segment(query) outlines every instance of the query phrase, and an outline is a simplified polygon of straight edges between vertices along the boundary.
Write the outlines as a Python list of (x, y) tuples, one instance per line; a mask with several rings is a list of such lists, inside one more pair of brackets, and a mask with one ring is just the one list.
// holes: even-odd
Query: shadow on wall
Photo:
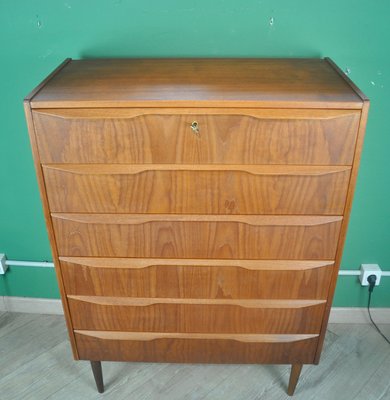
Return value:
[(293, 52), (288, 49), (282, 50), (277, 44), (267, 51), (262, 50), (241, 51), (236, 48), (225, 51), (216, 48), (212, 48), (208, 51), (198, 51), (191, 46), (176, 47), (171, 49), (165, 47), (160, 49), (156, 48), (156, 43), (150, 43), (145, 47), (141, 37), (132, 42), (131, 45), (123, 46), (123, 43), (128, 42), (128, 37), (119, 37), (109, 43), (105, 42), (105, 44), (97, 43), (81, 50), (78, 54), (77, 58), (84, 59), (107, 58), (320, 58), (328, 56), (332, 58), (332, 54), (324, 54), (315, 48), (301, 48)]

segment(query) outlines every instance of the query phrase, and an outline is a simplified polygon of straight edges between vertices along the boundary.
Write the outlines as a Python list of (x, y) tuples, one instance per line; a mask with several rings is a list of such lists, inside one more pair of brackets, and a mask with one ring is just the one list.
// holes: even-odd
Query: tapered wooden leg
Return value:
[(287, 393), (290, 397), (291, 396), (293, 395), (299, 378), (302, 368), (303, 364), (293, 364), (291, 370), (288, 388)]
[(94, 377), (98, 392), (101, 393), (105, 392), (104, 391), (104, 386), (103, 379), (101, 362), (99, 361), (91, 361), (91, 366)]

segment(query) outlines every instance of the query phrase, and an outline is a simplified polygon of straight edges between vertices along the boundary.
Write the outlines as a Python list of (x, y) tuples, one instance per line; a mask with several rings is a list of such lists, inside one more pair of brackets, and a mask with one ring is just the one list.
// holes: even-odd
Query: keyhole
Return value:
[(198, 122), (197, 121), (193, 121), (191, 124), (191, 128), (193, 132), (194, 133), (198, 136), (200, 136), (199, 127)]

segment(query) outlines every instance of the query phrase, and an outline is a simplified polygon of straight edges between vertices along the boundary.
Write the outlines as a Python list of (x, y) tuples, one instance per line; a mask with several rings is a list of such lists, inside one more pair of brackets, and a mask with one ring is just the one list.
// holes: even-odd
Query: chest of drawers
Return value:
[(212, 363), (272, 363), (293, 364), (288, 393), (293, 394), (303, 364), (315, 364), (319, 361), (346, 233), (368, 110), (368, 100), (329, 59), (180, 59), (72, 60), (68, 59), (25, 99), (25, 109), (48, 231), (74, 358), (91, 361), (99, 392), (103, 390), (101, 360)]

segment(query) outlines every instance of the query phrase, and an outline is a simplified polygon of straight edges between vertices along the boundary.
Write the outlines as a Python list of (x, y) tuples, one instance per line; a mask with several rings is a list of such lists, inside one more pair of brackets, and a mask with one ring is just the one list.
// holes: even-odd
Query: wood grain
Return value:
[(293, 334), (318, 333), (320, 328), (325, 304), (325, 300), (211, 300), (189, 299), (149, 299), (113, 297), (75, 296), (68, 296), (74, 329), (89, 330), (124, 331), (155, 332), (208, 333), (260, 333)]
[[(39, 91), (43, 89), (51, 79), (52, 79), (68, 64), (73, 60), (71, 58), (67, 58), (56, 68), (35, 87), (29, 94), (25, 96), (24, 100), (24, 104), (29, 106), (29, 111), (31, 115), (31, 102), (33, 98), (37, 95)], [(29, 117), (27, 115), (26, 118), (29, 125), (29, 120), (28, 122)]]
[(100, 257), (96, 258), (92, 257), (60, 257), (62, 264), (67, 263), (73, 263), (79, 265), (87, 266), (92, 268), (125, 269), (146, 269), (155, 266), (185, 266), (188, 270), (190, 266), (205, 267), (232, 267), (241, 268), (246, 270), (265, 271), (269, 270), (274, 271), (302, 271), (320, 268), (334, 265), (334, 261), (314, 260), (299, 260), (295, 261), (291, 260), (246, 260), (224, 259), (220, 260), (216, 259), (168, 259), (146, 258), (108, 258)]
[(331, 261), (300, 261), (269, 260), (265, 261), (231, 260), (145, 259), (138, 259), (70, 257), (61, 257), (60, 261), (66, 292), (70, 295), (147, 297), (156, 298), (239, 299), (326, 299), (333, 266)]
[(209, 107), (216, 106), (239, 107), (245, 106), (282, 108), (302, 106), (316, 108), (361, 108), (362, 102), (360, 98), (344, 81), (324, 59), (297, 59), (119, 59), (73, 60), (53, 79), (32, 100), (33, 108), (52, 107), (133, 107), (184, 106), (195, 107), (204, 106)]
[(334, 70), (347, 84), (360, 98), (363, 102), (363, 105), (362, 110), (364, 107), (364, 102), (365, 102), (369, 101), (368, 97), (364, 94), (348, 76), (345, 72), (341, 70), (331, 58), (327, 57), (323, 58)]
[(319, 336), (315, 334), (233, 334), (211, 333), (206, 334), (194, 333), (184, 333), (146, 332), (122, 332), (100, 331), (75, 330), (75, 332), (83, 335), (97, 337), (103, 339), (110, 339), (115, 337), (119, 340), (132, 340), (147, 341), (145, 342), (161, 339), (167, 339), (172, 338), (193, 340), (191, 339), (207, 339), (228, 340), (246, 343), (255, 343), (259, 342), (268, 343), (276, 343), (297, 342), (303, 340), (311, 339)]
[(75, 358), (94, 360), (243, 363), (290, 363), (294, 365), (289, 392), (297, 382), (302, 363), (318, 363), (344, 244), (368, 111), (368, 100), (330, 59), (160, 60), (133, 59), (129, 60), (67, 60), (26, 98), (25, 107), (48, 231)]
[(197, 299), (189, 298), (185, 299), (179, 298), (148, 298), (134, 297), (102, 296), (90, 296), (68, 295), (68, 297), (71, 301), (78, 302), (84, 302), (97, 305), (112, 306), (148, 307), (161, 304), (174, 305), (195, 305), (218, 306), (237, 306), (243, 308), (251, 308), (278, 309), (283, 308), (296, 309), (321, 305), (325, 304), (325, 300), (308, 299), (306, 300), (293, 300), (279, 299), (275, 300), (269, 299), (240, 299), (236, 300), (230, 299)]
[(265, 167), (253, 166), (204, 166), (182, 165), (177, 170), (175, 165), (151, 165), (147, 166), (78, 164), (43, 165), (47, 192), (52, 212), (133, 213), (184, 213), (207, 214), (310, 214), (339, 215), (343, 212), (350, 174), (350, 167), (291, 167), (269, 166)]
[(315, 334), (287, 335), (277, 335), (257, 334), (253, 335), (225, 334), (216, 334), (150, 333), (144, 332), (138, 333), (76, 330), (75, 335), (81, 358), (89, 360), (91, 359), (125, 361), (197, 363), (267, 363), (280, 364), (296, 362), (305, 363), (311, 363), (313, 358), (318, 338)]
[(67, 327), (74, 359), (78, 360), (78, 354), (71, 319), (60, 268), (59, 266), (57, 245), (55, 240), (53, 227), (44, 180), (42, 169), (40, 164), (39, 153), (35, 132), (35, 128), (31, 108), (30, 99), (36, 93), (57, 73), (69, 62), (69, 58), (46, 78), (46, 80), (28, 95), (24, 101), (24, 109), (31, 146), (36, 174), (38, 183), (40, 196), (43, 207), (43, 211), (52, 254), (55, 267), (56, 277), (58, 282), (59, 290), (66, 320)]
[(315, 363), (318, 365), (325, 336), (325, 335), (332, 301), (336, 287), (337, 279), (343, 252), (343, 250), (347, 233), (348, 224), (352, 207), (352, 202), (354, 194), (360, 161), (368, 116), (368, 112), (370, 104), (367, 98), (363, 106), (359, 128), (359, 133), (354, 155), (354, 162), (345, 206), (343, 222), (340, 233), (335, 262), (335, 266), (329, 290), (328, 300), (329, 302), (326, 308), (317, 351), (316, 354)]
[[(325, 110), (271, 110), (245, 109), (241, 110), (205, 109), (196, 109), (196, 113), (190, 109), (154, 109), (142, 110), (112, 109), (106, 110), (84, 109), (82, 110), (39, 110), (34, 112), (34, 120), (41, 159), (41, 163), (99, 163), (210, 164), (287, 164), (350, 165), (352, 162), (360, 112), (355, 111)], [(200, 136), (193, 133), (191, 126), (192, 121), (198, 121)]]
[(52, 214), (52, 218), (60, 254), (62, 256), (142, 257), (177, 258), (192, 258), (287, 259), (330, 260), (334, 258), (342, 217), (243, 216), (173, 215), (85, 214)]
[(242, 215), (233, 216), (227, 215), (197, 215), (191, 214), (187, 215), (183, 214), (118, 214), (96, 214), (74, 213), (51, 213), (52, 218), (70, 220), (81, 223), (91, 223), (100, 224), (113, 223), (119, 225), (125, 225), (129, 224), (136, 225), (140, 225), (153, 222), (235, 222), (253, 226), (316, 226), (342, 221), (342, 216), (296, 216)]

